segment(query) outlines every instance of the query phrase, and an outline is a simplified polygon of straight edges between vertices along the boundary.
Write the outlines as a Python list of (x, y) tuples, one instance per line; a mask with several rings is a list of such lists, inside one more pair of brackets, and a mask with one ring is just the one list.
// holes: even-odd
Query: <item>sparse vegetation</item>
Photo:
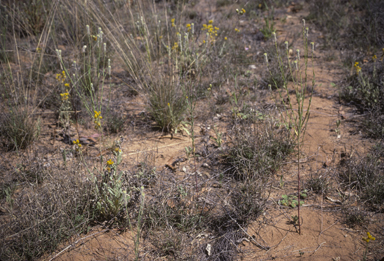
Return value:
[[(323, 223), (338, 222), (340, 215), (321, 215), (321, 225), (305, 219), (333, 204), (343, 209), (344, 226), (371, 228), (368, 211), (382, 212), (384, 203), (383, 156), (384, 111), (383, 22), (381, 1), (321, 1), (317, 0), (297, 1), (278, 0), (258, 1), (201, 0), (85, 1), (58, 0), (14, 1), (5, 0), (0, 2), (0, 50), (0, 260), (76, 259), (69, 250), (96, 240), (103, 249), (105, 239), (94, 237), (107, 231), (110, 238), (125, 238), (118, 243), (122, 251), (95, 257), (92, 248), (90, 258), (112, 260), (226, 260), (291, 257), (308, 256), (306, 242), (288, 247), (287, 236), (267, 229), (280, 229), (281, 225), (294, 225), (299, 233), (331, 233), (335, 227), (323, 227)], [(339, 109), (337, 113), (337, 141), (332, 140), (332, 146), (316, 144), (315, 161), (312, 157), (313, 128), (321, 133), (321, 144), (328, 142), (323, 121), (320, 128), (311, 121), (313, 113), (335, 123), (334, 112), (318, 113), (319, 107), (337, 104), (327, 92), (326, 104), (311, 106), (314, 88), (316, 99), (323, 99), (324, 88), (317, 84), (320, 63), (344, 68), (343, 81), (337, 81), (338, 102), (353, 107), (364, 116), (356, 119), (365, 134), (358, 139), (375, 138), (378, 144), (365, 155), (352, 150), (351, 154), (344, 153), (340, 162), (336, 158), (349, 116)], [(365, 249), (354, 249), (353, 257), (368, 256), (368, 251), (382, 244), (382, 235), (371, 229), (375, 237), (367, 233)], [(322, 243), (311, 250), (311, 255), (323, 254)], [(271, 244), (271, 236), (282, 235), (277, 245)], [(301, 19), (303, 10), (309, 11), (306, 22)], [(313, 223), (323, 231), (307, 228)], [(360, 205), (351, 209), (352, 199)], [(320, 207), (315, 201), (324, 195)], [(361, 243), (361, 236), (350, 235)], [(327, 158), (332, 154), (332, 165)], [(323, 149), (326, 159), (321, 158)]]
[(339, 172), (339, 178), (342, 185), (346, 189), (350, 189), (357, 192), (361, 198), (361, 199), (370, 204), (371, 207), (378, 209), (382, 209), (384, 202), (384, 183), (382, 170), (383, 168), (382, 157), (384, 153), (383, 148), (383, 144), (380, 143), (372, 149), (367, 155), (362, 157), (354, 156), (349, 158), (342, 162)]

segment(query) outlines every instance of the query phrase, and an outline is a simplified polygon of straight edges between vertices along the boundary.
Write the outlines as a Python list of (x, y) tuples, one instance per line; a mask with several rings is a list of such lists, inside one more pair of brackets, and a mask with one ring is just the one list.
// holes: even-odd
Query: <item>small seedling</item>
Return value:
[[(279, 205), (288, 206), (294, 208), (298, 205), (298, 201), (296, 196), (292, 195), (282, 195), (282, 200), (279, 200)], [(302, 205), (305, 203), (302, 201), (300, 201), (300, 205)], [(303, 196), (304, 195), (306, 196), (307, 195), (303, 193)], [(301, 197), (302, 195), (302, 194), (300, 195)]]
[(189, 158), (192, 152), (192, 147), (188, 146), (184, 148), (186, 149), (185, 150), (187, 158)]
[(308, 195), (307, 194), (308, 191), (306, 189), (300, 192), (300, 197), (304, 199), (307, 198)]
[(298, 216), (296, 215), (292, 216), (291, 215), (292, 221), (292, 222), (294, 225), (298, 224)]
[(217, 146), (217, 147), (221, 147), (223, 141), (222, 138), (222, 133), (218, 131), (218, 130), (215, 125), (214, 128), (213, 128), (216, 135), (216, 138), (215, 138), (211, 136), (210, 138), (214, 140), (216, 142)]

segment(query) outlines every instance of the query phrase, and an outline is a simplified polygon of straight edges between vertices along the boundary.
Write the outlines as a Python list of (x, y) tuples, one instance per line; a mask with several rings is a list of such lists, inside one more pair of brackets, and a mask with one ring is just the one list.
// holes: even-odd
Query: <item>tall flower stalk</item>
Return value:
[[(289, 93), (288, 84), (288, 80), (285, 73), (286, 67), (280, 54), (275, 33), (273, 33), (279, 66), (280, 74), (283, 80), (283, 86), (279, 86), (275, 80), (275, 86), (279, 91), (280, 101), (286, 114), (283, 117), (283, 121), (286, 128), (293, 130), (292, 134), (297, 146), (297, 159), (298, 205), (297, 223), (299, 228), (299, 234), (301, 234), (300, 205), (303, 203), (300, 200), (301, 193), (300, 182), (300, 157), (306, 129), (310, 114), (310, 109), (312, 98), (313, 90), (315, 83), (315, 73), (313, 68), (312, 86), (309, 96), (307, 108), (303, 107), (306, 101), (305, 96), (307, 94), (308, 68), (309, 51), (308, 44), (308, 28), (305, 27), (305, 21), (303, 18), (303, 24), (302, 34), (304, 45), (304, 57), (302, 60), (301, 58), (299, 49), (297, 49), (297, 56), (292, 63), (289, 56), (289, 46), (288, 42), (285, 42), (286, 50), (286, 56), (289, 73), (292, 79), (296, 98), (297, 108), (294, 108)], [(313, 67), (313, 59), (314, 45), (312, 42), (312, 52), (311, 56), (312, 66)], [(268, 57), (265, 53), (266, 63), (268, 67)], [(301, 65), (302, 61), (305, 64)], [(285, 100), (285, 96), (288, 98)], [(269, 70), (271, 74), (273, 73)]]

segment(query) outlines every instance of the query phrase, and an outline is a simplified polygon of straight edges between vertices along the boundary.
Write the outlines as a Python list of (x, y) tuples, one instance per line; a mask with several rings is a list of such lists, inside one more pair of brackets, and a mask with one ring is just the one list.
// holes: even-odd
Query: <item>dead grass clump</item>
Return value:
[(283, 128), (278, 127), (278, 123), (272, 119), (268, 119), (263, 122), (251, 123), (242, 125), (238, 125), (234, 127), (231, 134), (233, 145), (228, 149), (227, 162), (230, 166), (230, 173), (235, 177), (242, 180), (249, 179), (257, 179), (259, 178), (263, 180), (267, 179), (274, 175), (279, 168), (284, 158), (285, 158), (294, 150), (294, 142), (290, 137), (289, 131)]
[(192, 190), (187, 188), (182, 185), (176, 186), (173, 185), (170, 189), (159, 191), (154, 191), (154, 195), (151, 200), (148, 201), (144, 212), (144, 226), (148, 229), (163, 229), (168, 227), (172, 227), (185, 232), (195, 230), (202, 227), (205, 219), (203, 212), (197, 210), (202, 207), (200, 203), (194, 201), (192, 197)]
[(313, 177), (312, 174), (310, 178), (305, 184), (305, 188), (309, 191), (311, 191), (317, 194), (327, 194), (330, 188), (330, 186), (328, 180), (324, 177), (320, 175), (319, 177)]
[(215, 239), (210, 242), (211, 246), (211, 252), (209, 257), (213, 260), (234, 260), (239, 252), (237, 245), (244, 238), (248, 237), (244, 231), (250, 221), (254, 220), (260, 216), (263, 212), (265, 202), (265, 198), (262, 197), (262, 193), (265, 193), (265, 188), (264, 183), (260, 180), (253, 179), (242, 182), (235, 182), (231, 188), (231, 200), (226, 204), (222, 202), (220, 205), (220, 209), (215, 214), (211, 213), (209, 220), (209, 228), (215, 234)]
[(29, 113), (25, 110), (16, 110), (17, 111), (3, 112), (0, 115), (0, 137), (2, 141), (4, 147), (9, 150), (17, 150), (25, 148), (37, 140), (40, 132), (40, 121), (32, 120)]
[(356, 155), (342, 161), (338, 172), (338, 176), (341, 184), (345, 189), (350, 189), (356, 191), (362, 200), (370, 205), (373, 209), (383, 209), (384, 199), (384, 178), (382, 157), (384, 153), (384, 146), (381, 142), (380, 144), (371, 149), (371, 150), (367, 156), (363, 157)]
[(5, 260), (34, 260), (45, 253), (54, 251), (57, 247), (59, 243), (75, 234), (86, 231), (89, 222), (92, 218), (93, 214), (91, 207), (95, 194), (92, 185), (88, 182), (81, 181), (81, 177), (74, 173), (64, 176), (58, 173), (51, 172), (48, 179), (41, 185), (34, 183), (23, 183), (28, 185), (19, 189), (5, 207), (8, 217), (0, 228), (0, 259)]
[(169, 228), (162, 231), (156, 232), (150, 232), (149, 239), (154, 248), (151, 252), (152, 259), (153, 258), (157, 257), (160, 258), (165, 256), (169, 259), (178, 260), (185, 260), (186, 253), (185, 248), (189, 248), (190, 242), (186, 234), (178, 232), (176, 229)]
[(367, 214), (362, 211), (355, 208), (351, 209), (351, 208), (344, 210), (344, 223), (350, 227), (353, 228), (357, 226), (360, 227), (366, 224), (367, 224)]

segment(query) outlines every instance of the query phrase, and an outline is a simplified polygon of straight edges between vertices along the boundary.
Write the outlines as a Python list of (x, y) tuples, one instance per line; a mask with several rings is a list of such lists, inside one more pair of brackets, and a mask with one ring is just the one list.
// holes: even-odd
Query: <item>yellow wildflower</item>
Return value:
[(69, 93), (62, 93), (60, 94), (62, 101), (68, 100)]
[(100, 110), (99, 112), (95, 110), (94, 112), (95, 114), (94, 113), (94, 118), (96, 119), (100, 118), (98, 119), (102, 119), (102, 116), (100, 116), (101, 112)]
[(211, 24), (213, 23), (213, 20), (209, 20), (208, 23)]
[(73, 144), (78, 146), (77, 147), (76, 149), (78, 150), (82, 147), (82, 143), (81, 145), (78, 139), (77, 139), (73, 141)]
[(93, 35), (92, 36), (93, 40), (96, 41), (97, 41), (97, 36)]
[(377, 58), (377, 57), (375, 54), (373, 57), (372, 57), (375, 62)]
[(170, 103), (166, 104), (169, 106), (167, 107), (170, 107)]
[(361, 72), (361, 67), (357, 65), (360, 63), (356, 62), (355, 62), (354, 66), (357, 74), (359, 74), (360, 70)]
[(375, 240), (375, 236), (374, 238), (370, 233), (371, 232), (367, 232), (367, 237), (363, 237), (362, 240), (367, 241), (365, 242), (369, 243), (371, 239), (373, 242)]
[(224, 39), (226, 42), (227, 38), (227, 37), (225, 37)]
[(107, 162), (107, 165), (110, 166), (114, 164), (114, 163), (110, 158)]
[(367, 232), (367, 234), (368, 238), (374, 241), (375, 240), (375, 236), (374, 238), (370, 233), (371, 232)]
[(68, 83), (67, 83), (63, 86), (68, 87), (71, 85)]
[(242, 9), (242, 12), (245, 13), (246, 13), (246, 11), (243, 7)]
[(66, 78), (66, 74), (65, 71), (61, 71), (63, 72), (60, 74), (56, 74), (56, 80), (63, 83), (64, 82)]

